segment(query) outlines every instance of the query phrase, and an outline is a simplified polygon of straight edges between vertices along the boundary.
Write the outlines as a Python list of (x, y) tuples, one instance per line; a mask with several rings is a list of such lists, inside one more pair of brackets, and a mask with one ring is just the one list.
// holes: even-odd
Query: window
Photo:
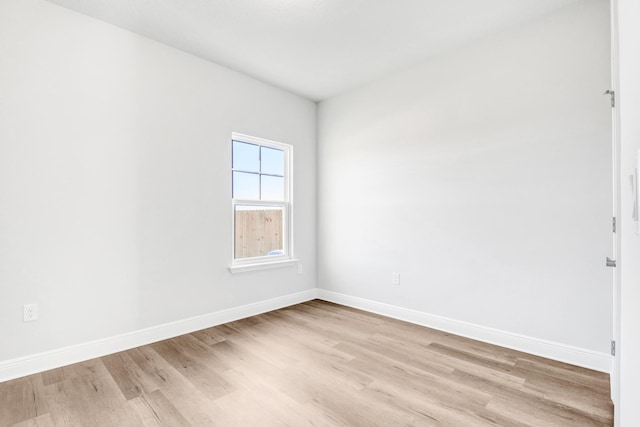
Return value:
[(291, 234), (291, 169), (292, 147), (289, 145), (234, 133), (232, 137), (232, 198), (233, 220), (233, 260), (231, 269), (240, 271), (247, 266), (275, 266), (292, 261)]

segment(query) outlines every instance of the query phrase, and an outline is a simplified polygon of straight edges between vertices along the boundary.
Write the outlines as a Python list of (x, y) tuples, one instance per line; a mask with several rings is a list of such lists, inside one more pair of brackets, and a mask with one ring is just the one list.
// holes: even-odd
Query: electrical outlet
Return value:
[(392, 273), (391, 278), (391, 283), (394, 285), (399, 285), (400, 283), (400, 273)]
[(24, 313), (23, 311), (24, 318), (24, 322), (29, 322), (38, 320), (38, 305), (36, 304), (25, 304), (24, 307)]
[(301, 263), (300, 262), (297, 266), (297, 272), (298, 274), (302, 274), (303, 272), (303, 267)]

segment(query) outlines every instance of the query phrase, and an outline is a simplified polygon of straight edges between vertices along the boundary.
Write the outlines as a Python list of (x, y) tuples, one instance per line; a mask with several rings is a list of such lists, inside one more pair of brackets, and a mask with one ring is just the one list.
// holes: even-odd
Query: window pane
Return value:
[(259, 172), (260, 164), (260, 146), (237, 141), (233, 141), (233, 151), (232, 156), (233, 160), (232, 169), (255, 172)]
[(251, 173), (239, 172), (233, 171), (233, 193), (232, 197), (238, 199), (253, 199), (258, 200), (260, 195), (259, 186), (259, 176), (261, 175)]
[(284, 152), (283, 150), (266, 147), (261, 147), (261, 173), (273, 175), (277, 175), (284, 176)]
[(235, 259), (263, 256), (271, 256), (283, 254), (283, 207), (279, 206), (269, 207), (259, 206), (235, 205), (234, 253)]
[(261, 200), (284, 201), (284, 177), (274, 177), (265, 175), (261, 175)]

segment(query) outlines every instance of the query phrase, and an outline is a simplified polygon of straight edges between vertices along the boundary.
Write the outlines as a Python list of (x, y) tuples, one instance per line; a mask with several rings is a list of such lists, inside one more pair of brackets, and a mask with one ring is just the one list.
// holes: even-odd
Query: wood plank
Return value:
[(130, 402), (131, 407), (135, 410), (139, 418), (141, 419), (144, 426), (191, 426), (189, 422), (163, 394), (158, 390), (148, 393), (146, 393), (137, 397)]

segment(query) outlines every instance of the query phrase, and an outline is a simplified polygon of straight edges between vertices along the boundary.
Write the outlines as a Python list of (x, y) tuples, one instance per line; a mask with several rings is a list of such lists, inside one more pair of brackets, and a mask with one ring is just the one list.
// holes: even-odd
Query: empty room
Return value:
[(629, 0), (0, 0), (0, 426), (640, 426), (640, 227), (638, 210), (640, 151), (640, 3)]

